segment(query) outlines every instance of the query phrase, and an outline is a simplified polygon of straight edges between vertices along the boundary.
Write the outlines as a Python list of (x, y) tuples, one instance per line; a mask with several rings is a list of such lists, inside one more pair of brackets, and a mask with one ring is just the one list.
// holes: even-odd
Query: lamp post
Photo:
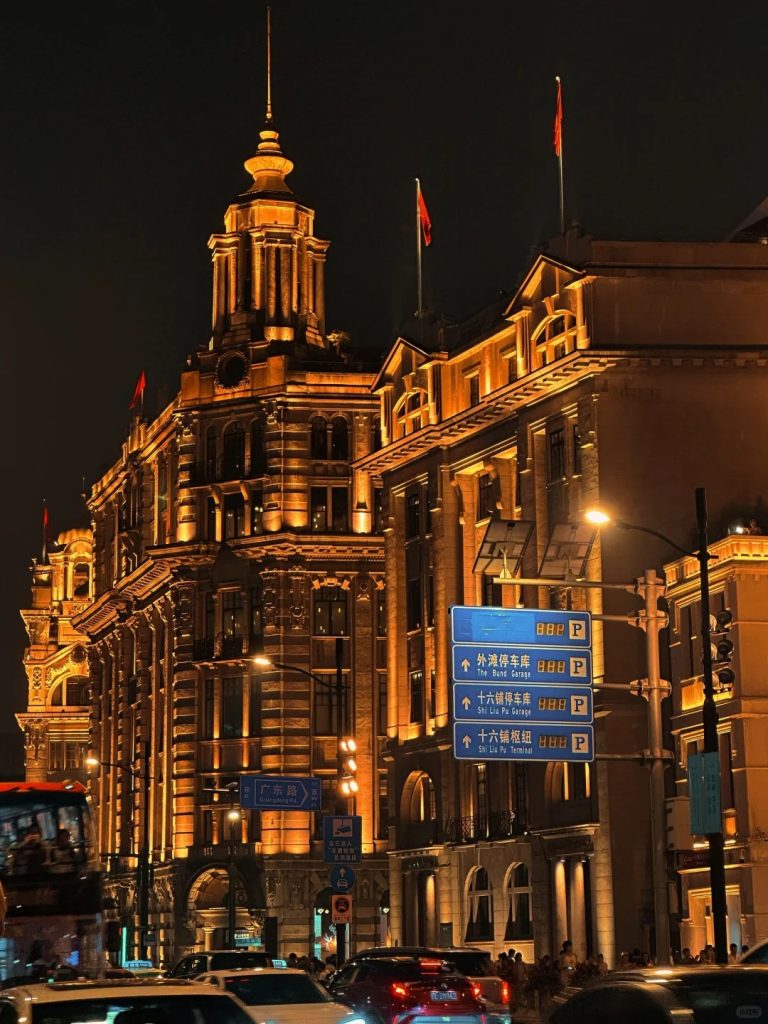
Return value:
[[(350, 813), (349, 808), (350, 803), (358, 789), (358, 785), (351, 771), (346, 768), (348, 763), (355, 765), (354, 757), (356, 746), (354, 739), (345, 736), (343, 661), (343, 637), (336, 637), (335, 652), (336, 673), (334, 683), (301, 667), (277, 661), (262, 655), (257, 655), (253, 660), (256, 665), (263, 668), (273, 668), (296, 672), (335, 693), (335, 715), (337, 763), (336, 813), (344, 815)], [(337, 924), (337, 968), (346, 960), (346, 924)]]
[[(584, 518), (596, 525), (613, 525), (622, 529), (642, 532), (658, 538), (686, 556), (696, 558), (699, 563), (704, 699), (702, 710), (702, 720), (704, 735), (704, 753), (719, 753), (717, 726), (719, 717), (715, 701), (710, 631), (709, 574), (708, 529), (706, 493), (704, 488), (696, 488), (695, 498), (698, 532), (698, 551), (692, 552), (658, 531), (648, 527), (612, 518), (603, 511), (591, 510)], [(724, 859), (724, 843), (722, 829), (708, 835), (711, 903), (716, 961), (724, 965), (728, 960), (726, 918), (727, 912)], [(652, 811), (654, 855), (654, 869), (657, 864), (657, 841), (660, 824), (664, 822), (665, 793), (663, 783), (664, 764), (662, 760), (655, 783), (652, 763)], [(651, 703), (651, 688), (649, 684), (649, 732), (653, 758), (653, 736), (661, 737), (661, 696)], [(655, 905), (660, 893), (655, 869), (654, 874)], [(658, 666), (658, 636), (656, 635), (656, 663)], [(668, 903), (665, 897), (667, 928), (668, 935)], [(657, 915), (657, 940), (658, 944), (659, 919)], [(719, 792), (719, 762), (718, 758), (718, 788)], [(666, 878), (666, 860), (664, 860), (664, 872)], [(647, 630), (647, 644), (651, 632)]]
[[(86, 766), (90, 768), (102, 766), (116, 768), (126, 772), (142, 782), (143, 825), (140, 845), (137, 856), (136, 879), (137, 894), (138, 928), (139, 933), (137, 945), (138, 959), (144, 959), (148, 952), (149, 916), (150, 865), (149, 834), (149, 789), (152, 778), (147, 770), (140, 772), (123, 763), (102, 760), (92, 755), (85, 759)], [(145, 747), (145, 764), (149, 764), (149, 743)]]
[(227, 816), (230, 823), (228, 876), (228, 937), (230, 949), (235, 949), (236, 912), (236, 886), (235, 853), (236, 848), (235, 837), (237, 825), (241, 820), (241, 811), (233, 807), (235, 788), (230, 786), (230, 796), (231, 804)]

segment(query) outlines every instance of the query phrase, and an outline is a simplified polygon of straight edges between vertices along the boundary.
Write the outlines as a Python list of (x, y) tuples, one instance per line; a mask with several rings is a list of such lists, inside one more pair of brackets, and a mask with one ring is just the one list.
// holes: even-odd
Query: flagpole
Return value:
[(47, 564), (48, 557), (47, 552), (47, 533), (48, 517), (46, 500), (44, 497), (43, 502), (43, 508), (42, 541), (42, 555), (41, 564)]
[(563, 159), (562, 105), (561, 80), (559, 76), (555, 76), (558, 89), (558, 112), (560, 119), (559, 148), (558, 157), (559, 183), (560, 221), (560, 230), (561, 234), (565, 235), (565, 217), (564, 194)]
[(421, 319), (422, 313), (422, 265), (421, 220), (419, 199), (420, 191), (420, 181), (417, 177), (415, 180), (416, 186), (415, 221), (417, 245), (417, 318)]

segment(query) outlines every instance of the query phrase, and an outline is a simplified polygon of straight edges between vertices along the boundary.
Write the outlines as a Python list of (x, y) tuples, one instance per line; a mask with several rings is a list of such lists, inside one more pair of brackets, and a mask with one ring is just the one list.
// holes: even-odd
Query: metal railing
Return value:
[(514, 811), (493, 811), (486, 815), (476, 815), (450, 818), (446, 823), (445, 834), (445, 842), (452, 844), (469, 843), (484, 839), (501, 839), (522, 835), (524, 831), (524, 826)]

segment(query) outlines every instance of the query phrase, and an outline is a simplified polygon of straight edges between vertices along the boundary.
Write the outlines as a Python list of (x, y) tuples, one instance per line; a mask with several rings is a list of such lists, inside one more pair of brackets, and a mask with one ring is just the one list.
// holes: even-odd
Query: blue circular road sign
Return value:
[(340, 893), (346, 893), (352, 890), (356, 881), (356, 875), (352, 868), (344, 865), (335, 865), (331, 868), (330, 875), (330, 883), (335, 892)]

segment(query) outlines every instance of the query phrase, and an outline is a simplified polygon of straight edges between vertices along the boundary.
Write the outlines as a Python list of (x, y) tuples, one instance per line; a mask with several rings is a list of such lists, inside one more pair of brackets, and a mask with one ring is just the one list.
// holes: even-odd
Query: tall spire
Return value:
[(274, 128), (271, 89), (271, 7), (267, 6), (266, 29), (266, 108), (265, 127), (259, 134), (260, 141), (255, 155), (247, 160), (244, 165), (247, 171), (253, 176), (254, 184), (249, 188), (249, 192), (293, 194), (284, 178), (293, 170), (293, 163), (282, 154), (279, 142), (279, 134)]
[(268, 5), (266, 14), (267, 22), (267, 40), (266, 81), (266, 125), (271, 124), (272, 120), (271, 85), (271, 7)]

